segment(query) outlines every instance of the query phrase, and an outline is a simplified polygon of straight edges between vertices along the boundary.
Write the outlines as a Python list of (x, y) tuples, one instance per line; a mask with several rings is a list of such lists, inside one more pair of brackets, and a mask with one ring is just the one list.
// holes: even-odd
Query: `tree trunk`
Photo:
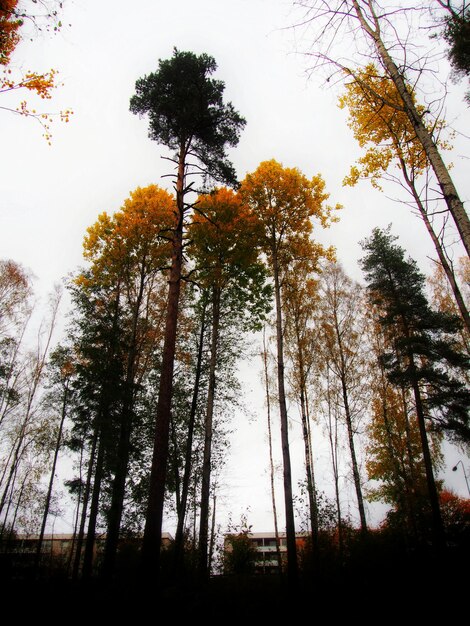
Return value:
[(212, 516), (211, 531), (209, 547), (208, 568), (209, 574), (212, 566), (213, 555), (215, 540), (215, 531), (216, 509), (216, 493), (214, 493), (213, 498)]
[[(129, 398), (124, 404), (121, 417), (121, 422), (116, 459), (116, 467), (114, 479), (112, 485), (111, 503), (108, 515), (107, 531), (104, 552), (102, 570), (102, 574), (105, 579), (111, 578), (114, 570), (119, 539), (119, 534), (123, 509), (125, 490), (129, 459), (132, 416), (132, 402)], [(125, 391), (125, 395), (133, 393), (130, 391)]]
[(405, 163), (401, 160), (401, 168), (406, 182), (412, 194), (418, 209), (430, 236), (433, 242), (441, 264), (450, 285), (459, 311), (466, 329), (470, 334), (470, 315), (465, 303), (463, 297), (456, 281), (455, 275), (448, 261), (447, 257), (430, 221), (425, 207), (419, 195), (413, 180), (409, 176)]
[(95, 428), (95, 432), (94, 432), (88, 465), (87, 477), (83, 499), (80, 526), (77, 538), (75, 556), (72, 569), (72, 580), (77, 580), (79, 573), (83, 542), (85, 534), (85, 529), (88, 506), (91, 488), (91, 484), (93, 473), (93, 469), (95, 461), (95, 456), (99, 435), (98, 428)]
[[(13, 458), (10, 465), (10, 470), (8, 473), (7, 479), (0, 503), (0, 516), (2, 513), (8, 496), (8, 492), (13, 490), (14, 483), (13, 478), (16, 474), (21, 456), (21, 449), (23, 444), (30, 415), (28, 412), (23, 422), (17, 438), (17, 443), (14, 449)], [(7, 467), (5, 466), (5, 472)], [(9, 460), (11, 457), (10, 453)], [(6, 515), (4, 522), (5, 524)]]
[(96, 530), (96, 526), (99, 508), (99, 501), (101, 489), (101, 484), (103, 476), (105, 447), (103, 429), (102, 425), (100, 431), (92, 494), (88, 527), (86, 536), (82, 570), (82, 579), (89, 579), (92, 574), (94, 555)]
[(301, 416), (305, 458), (308, 497), (309, 501), (310, 519), (312, 538), (312, 544), (314, 555), (316, 555), (318, 551), (318, 518), (315, 486), (313, 469), (311, 463), (312, 456), (311, 454), (309, 434), (305, 403), (305, 393), (303, 388), (301, 388), (300, 404), (301, 406)]
[[(5, 543), (5, 547), (4, 552), (9, 552), (9, 545), (12, 540), (14, 536), (14, 530), (19, 509), (25, 485), (26, 484), (27, 474), (26, 474), (22, 482), (21, 488), (19, 493), (15, 510), (10, 528), (8, 537)], [(0, 537), (3, 542), (3, 528)]]
[(405, 427), (406, 445), (408, 468), (407, 472), (410, 498), (409, 507), (410, 505), (411, 525), (412, 531), (416, 541), (423, 540), (417, 528), (423, 528), (423, 524), (421, 508), (417, 502), (416, 481), (416, 472), (415, 461), (413, 457), (411, 434), (409, 415), (409, 409), (406, 391), (403, 385), (400, 385), (400, 391), (405, 421)]
[(306, 382), (306, 375), (305, 371), (302, 344), (300, 336), (300, 331), (296, 322), (296, 332), (298, 371), (300, 391), (300, 397), (301, 417), (304, 445), (307, 487), (309, 503), (310, 519), (312, 538), (312, 545), (314, 557), (318, 554), (318, 517), (317, 502), (312, 459), (313, 459), (310, 441), (308, 419), (307, 415)]
[(199, 565), (198, 563), (199, 574), (202, 579), (207, 578), (208, 574), (208, 537), (211, 461), (213, 418), (216, 384), (216, 373), (218, 353), (219, 330), (220, 320), (220, 306), (221, 292), (220, 287), (214, 286), (212, 290), (212, 325), (211, 346), (209, 370), (209, 378), (206, 415), (205, 422), (205, 438), (203, 460), (201, 491), (199, 542)]
[(185, 164), (186, 150), (181, 146), (179, 156), (176, 187), (176, 196), (178, 215), (178, 222), (174, 232), (172, 244), (172, 260), (169, 279), (165, 332), (159, 386), (155, 433), (150, 482), (149, 496), (142, 549), (142, 563), (144, 575), (153, 579), (158, 580), (159, 570), (162, 524), (166, 479), (169, 443), (169, 430), (173, 385), (173, 376), (176, 341), (183, 253), (183, 227), (185, 208), (184, 204), (185, 182)]
[(178, 513), (178, 519), (174, 545), (174, 552), (175, 566), (178, 571), (180, 563), (183, 544), (184, 527), (192, 466), (192, 448), (195, 422), (201, 374), (205, 326), (206, 304), (204, 299), (203, 305), (198, 347), (197, 348), (197, 358), (194, 385), (188, 425), (188, 432), (186, 444), (185, 463), (181, 492), (181, 496), (180, 507)]
[(361, 484), (356, 455), (355, 449), (353, 429), (346, 384), (343, 376), (341, 380), (344, 406), (345, 410), (345, 416), (347, 427), (349, 448), (350, 452), (353, 471), (353, 475), (358, 505), (361, 527), (361, 532), (363, 535), (367, 534), (367, 524), (365, 514), (364, 504)]
[(288, 431), (288, 419), (285, 388), (283, 330), (281, 300), (281, 293), (277, 252), (274, 248), (272, 254), (276, 311), (277, 364), (279, 405), (281, 428), (281, 439), (283, 463), (284, 494), (286, 522), (287, 565), (288, 583), (292, 589), (298, 585), (298, 569), (293, 502), (291, 468)]
[(121, 413), (121, 420), (115, 472), (112, 489), (111, 504), (108, 516), (107, 534), (105, 546), (102, 572), (104, 577), (111, 578), (115, 565), (124, 502), (126, 482), (128, 471), (134, 404), (134, 391), (136, 371), (137, 350), (137, 338), (138, 324), (144, 292), (146, 272), (146, 259), (144, 254), (140, 267), (139, 288), (133, 309), (132, 325), (125, 379), (123, 405)]
[(413, 500), (412, 493), (410, 489), (410, 478), (401, 449), (397, 449), (394, 438), (393, 427), (389, 415), (387, 400), (387, 393), (388, 385), (384, 368), (380, 366), (380, 374), (381, 382), (380, 386), (381, 412), (381, 417), (385, 430), (385, 439), (383, 443), (387, 450), (393, 469), (394, 480), (398, 495), (398, 505), (405, 514), (407, 523), (405, 539), (408, 543), (408, 532), (415, 536), (415, 521), (413, 511)]
[(181, 506), (181, 485), (178, 458), (179, 450), (175, 426), (175, 420), (172, 412), (170, 415), (170, 432), (169, 436), (173, 447), (173, 451), (172, 458), (170, 459), (172, 467), (171, 467), (174, 483), (176, 513), (179, 518)]
[(340, 563), (342, 563), (344, 548), (343, 527), (342, 522), (340, 496), (339, 485), (338, 456), (338, 425), (337, 414), (335, 414), (334, 423), (334, 428), (332, 421), (332, 412), (333, 402), (331, 396), (329, 374), (327, 370), (327, 392), (328, 414), (328, 433), (331, 453), (333, 474), (334, 475), (335, 495), (337, 510), (338, 550)]
[(352, 421), (352, 417), (349, 404), (349, 397), (346, 378), (346, 365), (342, 340), (336, 310), (334, 316), (335, 329), (340, 358), (341, 370), (340, 376), (345, 414), (348, 436), (348, 440), (353, 472), (353, 476), (358, 504), (358, 509), (360, 518), (361, 532), (363, 536), (367, 535), (367, 525), (360, 476), (357, 462), (354, 439), (354, 435)]
[(41, 527), (37, 545), (34, 570), (37, 576), (40, 560), (43, 540), (49, 511), (54, 479), (58, 456), (62, 438), (63, 427), (66, 415), (67, 402), (68, 396), (68, 385), (66, 382), (64, 389), (64, 393), (62, 406), (61, 417), (56, 443), (48, 488)]
[(17, 469), (17, 465), (20, 460), (20, 454), (27, 428), (30, 422), (32, 415), (34, 400), (40, 384), (54, 330), (61, 298), (61, 294), (58, 290), (51, 302), (51, 315), (49, 327), (47, 332), (45, 344), (43, 348), (38, 344), (37, 349), (37, 355), (33, 361), (31, 381), (27, 393), (27, 400), (24, 412), (25, 416), (20, 428), (20, 432), (18, 436), (18, 444), (15, 449), (14, 458), (11, 467), (7, 483), (0, 505), (0, 515), (3, 509), (7, 492), (10, 485), (13, 474)]
[(76, 544), (78, 536), (78, 531), (80, 515), (80, 504), (82, 497), (82, 477), (83, 459), (84, 451), (83, 446), (80, 451), (79, 472), (79, 479), (80, 481), (77, 496), (77, 504), (75, 512), (75, 518), (74, 523), (72, 540), (68, 556), (67, 563), (67, 572), (70, 577), (72, 574), (72, 564), (74, 555), (76, 548)]
[(263, 328), (263, 357), (266, 394), (267, 416), (270, 470), (270, 479), (271, 495), (273, 512), (276, 546), (276, 554), (277, 558), (279, 575), (282, 575), (282, 561), (280, 547), (280, 540), (278, 526), (277, 510), (275, 494), (274, 473), (271, 421), (269, 382), (267, 360), (267, 351), (265, 337), (265, 328)]
[[(10, 512), (10, 507), (12, 506), (13, 502), (14, 486), (16, 482), (17, 474), (17, 468), (14, 474), (12, 484), (12, 488), (9, 497), (0, 534), (0, 541), (3, 541), (3, 537), (6, 529), (6, 527)], [(17, 513), (19, 509), (22, 495), (24, 490), (24, 486), (29, 473), (26, 472), (22, 482), (22, 485), (20, 491), (20, 497), (17, 498), (14, 517), (16, 524), (16, 519)], [(9, 536), (14, 528), (12, 525), (9, 530)]]
[(412, 386), (414, 395), (416, 412), (419, 429), (428, 489), (429, 500), (431, 508), (433, 544), (438, 553), (445, 548), (445, 537), (444, 528), (440, 511), (439, 498), (433, 471), (432, 462), (426, 430), (424, 411), (421, 394), (417, 380), (415, 364), (413, 355), (409, 353), (409, 365), (413, 374)]

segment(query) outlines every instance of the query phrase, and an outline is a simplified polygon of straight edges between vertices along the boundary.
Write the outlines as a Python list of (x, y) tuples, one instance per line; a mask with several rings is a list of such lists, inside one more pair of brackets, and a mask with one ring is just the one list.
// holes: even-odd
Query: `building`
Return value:
[[(276, 574), (279, 570), (279, 566), (276, 542), (276, 536), (274, 532), (267, 532), (265, 533), (254, 533), (226, 534), (224, 540), (224, 555), (229, 558), (224, 559), (225, 563), (234, 562), (231, 558), (236, 550), (239, 550), (243, 544), (243, 554), (241, 554), (236, 567), (250, 569), (257, 574)], [(287, 556), (286, 533), (279, 533), (279, 550), (281, 561), (281, 566), (284, 570), (287, 560)], [(299, 551), (304, 547), (309, 535), (308, 533), (296, 533), (296, 544)], [(226, 569), (226, 574), (230, 568)]]
[[(5, 541), (0, 556), (0, 578), (9, 576), (22, 577), (34, 567), (39, 537), (38, 535), (23, 535), (19, 534)], [(73, 534), (58, 534), (44, 534), (41, 550), (41, 558), (52, 566), (68, 571), (72, 560), (72, 551), (76, 549), (76, 540)], [(130, 551), (138, 553), (143, 537), (120, 539), (118, 550), (128, 555)], [(106, 538), (106, 534), (96, 535), (94, 549), (94, 559), (99, 559), (103, 552)], [(168, 548), (174, 540), (170, 533), (164, 532), (162, 536), (162, 549)]]

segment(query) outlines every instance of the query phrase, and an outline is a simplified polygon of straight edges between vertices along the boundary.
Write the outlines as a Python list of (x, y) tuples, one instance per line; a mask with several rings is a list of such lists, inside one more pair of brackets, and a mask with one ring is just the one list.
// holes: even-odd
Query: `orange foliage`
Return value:
[(440, 501), (441, 507), (451, 515), (458, 514), (466, 517), (470, 523), (470, 499), (461, 497), (450, 490), (444, 489), (440, 494)]
[(221, 283), (229, 280), (235, 266), (245, 267), (255, 263), (257, 259), (257, 221), (250, 209), (242, 200), (238, 194), (227, 188), (223, 187), (215, 190), (213, 193), (199, 196), (197, 209), (187, 233), (194, 244), (193, 253), (197, 258), (197, 263), (209, 279), (210, 284), (214, 281)]
[[(29, 71), (23, 76), (15, 75), (10, 68), (4, 70), (0, 78), (0, 94), (21, 89), (27, 90), (42, 99), (51, 99), (53, 90), (58, 86), (56, 80), (57, 71), (53, 69), (44, 73), (40, 73)], [(0, 65), (8, 66), (10, 62), (12, 53), (20, 40), (19, 30), (24, 21), (19, 18), (18, 6), (18, 0), (2, 0), (0, 7)], [(61, 121), (68, 122), (73, 112), (69, 109), (61, 111), (57, 114), (53, 114), (45, 112), (39, 112), (29, 106), (26, 100), (22, 100), (16, 108), (11, 108), (7, 106), (0, 106), (0, 108), (37, 120), (43, 128), (44, 132), (43, 136), (50, 145), (51, 139), (50, 124), (53, 120), (53, 116), (58, 115)], [(58, 29), (57, 25), (54, 30)]]
[(459, 541), (470, 538), (470, 499), (461, 497), (450, 490), (444, 488), (439, 495), (441, 512), (443, 522), (446, 528), (449, 541)]
[(311, 235), (313, 228), (312, 219), (316, 219), (324, 229), (338, 219), (334, 213), (341, 205), (333, 207), (326, 204), (329, 195), (325, 190), (325, 182), (319, 173), (310, 180), (296, 168), (287, 168), (273, 159), (261, 163), (254, 173), (248, 174), (242, 183), (240, 193), (243, 200), (249, 204), (259, 222), (263, 234), (261, 245), (266, 253), (276, 255), (280, 263), (286, 268), (295, 258), (298, 262), (302, 258), (316, 265), (320, 257), (334, 258), (333, 248), (325, 250), (323, 246), (313, 241)]
[(0, 7), (0, 64), (5, 66), (9, 63), (11, 54), (20, 40), (18, 31), (22, 24), (22, 20), (18, 19), (15, 14), (15, 10), (19, 0), (2, 0)]
[(147, 271), (161, 269), (167, 265), (171, 249), (170, 241), (176, 220), (176, 204), (172, 195), (154, 184), (144, 188), (137, 188), (124, 203), (123, 207), (111, 217), (105, 212), (100, 214), (96, 223), (87, 229), (87, 234), (84, 240), (84, 255), (91, 263), (91, 268), (94, 276), (101, 281), (109, 280), (113, 281), (117, 276), (123, 276), (125, 272), (131, 275), (136, 264), (145, 264)]
[[(428, 163), (426, 153), (414, 130), (404, 109), (402, 101), (394, 83), (387, 76), (380, 73), (373, 63), (369, 63), (363, 69), (351, 75), (352, 81), (347, 83), (345, 92), (340, 98), (339, 103), (340, 109), (348, 108), (349, 112), (348, 124), (353, 131), (356, 139), (362, 148), (367, 148), (365, 153), (351, 169), (343, 184), (353, 186), (362, 178), (369, 179), (374, 187), (381, 189), (379, 181), (387, 172), (393, 163), (402, 170), (406, 168), (416, 176), (423, 173)], [(410, 93), (417, 111), (423, 117), (426, 108), (415, 101), (415, 93)], [(449, 149), (451, 145), (439, 138), (438, 144), (441, 149)], [(434, 127), (434, 132), (441, 131), (446, 124), (442, 120)]]

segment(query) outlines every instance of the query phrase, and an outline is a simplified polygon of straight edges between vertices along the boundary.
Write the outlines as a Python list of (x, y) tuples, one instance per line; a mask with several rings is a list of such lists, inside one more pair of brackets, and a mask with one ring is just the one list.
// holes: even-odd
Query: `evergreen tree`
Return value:
[[(368, 499), (375, 501), (382, 501), (393, 506), (386, 516), (386, 526), (400, 534), (408, 545), (427, 540), (426, 524), (429, 508), (426, 478), (419, 430), (410, 390), (402, 386), (393, 385), (387, 377), (387, 372), (380, 360), (380, 355), (390, 347), (390, 340), (378, 322), (372, 319), (369, 328), (369, 345), (376, 362), (371, 379), (372, 402), (368, 436), (369, 440), (366, 450), (367, 459), (366, 466), (369, 479), (379, 481), (379, 486), (368, 490)], [(435, 431), (428, 430), (433, 468), (441, 467), (443, 460), (441, 450), (442, 434)], [(375, 310), (370, 310), (370, 316), (375, 318)]]
[[(448, 56), (453, 69), (457, 76), (470, 76), (470, 8), (467, 2), (461, 2), (459, 7), (453, 7), (454, 3), (449, 0), (437, 0), (442, 7), (449, 12), (444, 21), (444, 38), (449, 45)], [(466, 95), (466, 99), (470, 104), (470, 91)]]
[(361, 244), (366, 253), (361, 262), (372, 303), (377, 306), (380, 323), (391, 339), (391, 349), (385, 349), (380, 358), (390, 382), (409, 389), (413, 395), (423, 454), (429, 498), (432, 511), (432, 526), (436, 547), (443, 544), (443, 533), (437, 492), (426, 430), (426, 421), (431, 420), (432, 427), (444, 430), (453, 438), (466, 442), (470, 441), (470, 430), (469, 423), (470, 393), (457, 377), (457, 373), (468, 366), (467, 358), (457, 350), (454, 337), (460, 323), (457, 317), (432, 310), (425, 295), (425, 278), (412, 259), (405, 259), (405, 251), (395, 243), (396, 238), (387, 230), (374, 229), (372, 236)]

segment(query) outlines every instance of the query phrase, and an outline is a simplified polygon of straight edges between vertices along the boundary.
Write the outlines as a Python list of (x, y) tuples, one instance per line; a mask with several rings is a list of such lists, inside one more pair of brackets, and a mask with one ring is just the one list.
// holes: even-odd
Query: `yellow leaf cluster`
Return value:
[(331, 254), (318, 245), (314, 252), (310, 237), (313, 227), (312, 219), (316, 219), (324, 229), (337, 219), (334, 213), (340, 206), (332, 207), (326, 204), (329, 195), (325, 190), (325, 182), (319, 174), (309, 179), (296, 168), (287, 168), (273, 159), (261, 163), (253, 173), (247, 175), (241, 185), (240, 193), (245, 202), (250, 206), (257, 219), (264, 234), (264, 251), (271, 254), (275, 251), (277, 256), (283, 255), (283, 263), (290, 263), (289, 259)]
[[(347, 84), (345, 93), (340, 97), (339, 104), (340, 108), (347, 108), (349, 112), (348, 124), (360, 146), (368, 148), (365, 153), (351, 169), (350, 174), (343, 181), (344, 185), (354, 186), (360, 178), (369, 178), (374, 186), (380, 188), (379, 180), (387, 171), (394, 161), (399, 168), (405, 167), (415, 176), (421, 174), (427, 166), (426, 155), (405, 112), (400, 96), (393, 82), (389, 77), (381, 75), (374, 64), (368, 64), (364, 69), (350, 75), (352, 80)], [(424, 116), (425, 110), (422, 105), (416, 103), (416, 109), (419, 115)], [(439, 147), (446, 149), (450, 147), (448, 143), (439, 140)], [(436, 130), (442, 130), (444, 123), (442, 122)]]
[(243, 198), (250, 204), (258, 218), (268, 229), (274, 228), (279, 231), (303, 232), (310, 232), (312, 228), (311, 218), (317, 218), (325, 228), (334, 220), (333, 209), (324, 203), (330, 197), (325, 191), (325, 183), (320, 174), (315, 176), (310, 180), (296, 168), (286, 168), (275, 160), (261, 162), (253, 174), (248, 174), (242, 183), (240, 191)]
[[(29, 72), (20, 80), (13, 80), (11, 77), (11, 71), (9, 68), (0, 79), (0, 93), (22, 89), (26, 89), (34, 93), (41, 99), (51, 99), (52, 95), (51, 90), (57, 87), (56, 80), (57, 71), (53, 69), (46, 73), (40, 74)], [(42, 126), (44, 131), (43, 135), (47, 142), (51, 145), (51, 134), (50, 125), (53, 121), (54, 115), (59, 115), (60, 121), (68, 123), (73, 112), (70, 108), (55, 114), (44, 112), (39, 112), (35, 109), (30, 107), (26, 100), (22, 100), (16, 109), (10, 109), (10, 110), (23, 116), (30, 117), (37, 120)]]
[(88, 228), (83, 245), (85, 258), (90, 261), (93, 275), (98, 279), (115, 281), (117, 276), (131, 275), (136, 265), (141, 266), (145, 272), (158, 271), (166, 266), (171, 252), (171, 242), (177, 218), (176, 204), (173, 196), (165, 190), (155, 185), (142, 188), (137, 188), (124, 203), (120, 210), (111, 216), (105, 212), (101, 213), (95, 223)]
[(18, 85), (18, 87), (23, 87), (31, 91), (34, 91), (42, 99), (49, 99), (52, 97), (50, 91), (56, 87), (55, 78), (58, 70), (51, 69), (50, 71), (44, 74), (38, 74), (34, 72), (28, 72), (23, 79)]
[(192, 243), (191, 253), (199, 267), (208, 278), (211, 283), (216, 279), (220, 286), (231, 278), (235, 265), (239, 268), (246, 268), (257, 261), (259, 237), (259, 228), (257, 220), (247, 203), (243, 201), (241, 195), (228, 188), (223, 187), (215, 190), (211, 193), (199, 196), (192, 222), (188, 229), (188, 237)]

